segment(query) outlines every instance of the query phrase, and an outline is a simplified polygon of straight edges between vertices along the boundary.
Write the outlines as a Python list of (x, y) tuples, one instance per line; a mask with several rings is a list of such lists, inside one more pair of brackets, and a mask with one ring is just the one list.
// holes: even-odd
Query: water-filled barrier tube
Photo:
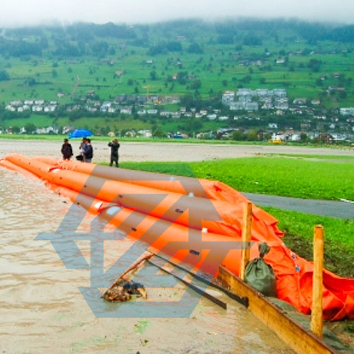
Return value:
[[(241, 254), (241, 240), (243, 213), (245, 205), (249, 201), (240, 193), (220, 182), (121, 169), (85, 163), (59, 160), (46, 157), (29, 158), (18, 154), (10, 154), (0, 161), (0, 166), (22, 173), (29, 177), (38, 177), (47, 183), (50, 188), (80, 205), (91, 213), (96, 214), (110, 222), (129, 236), (145, 244), (152, 250), (166, 254), (177, 262), (196, 268), (215, 276), (221, 264), (235, 275), (239, 274)], [(266, 242), (272, 249), (263, 259), (272, 266), (277, 278), (277, 297), (288, 302), (305, 314), (310, 313), (312, 302), (312, 288), (313, 264), (293, 253), (282, 241), (283, 234), (277, 227), (277, 220), (260, 208), (253, 206), (252, 215), (252, 241), (256, 241), (251, 248), (251, 259), (258, 257), (258, 242)], [(354, 319), (354, 279), (342, 278), (326, 270), (323, 275), (323, 314), (325, 319), (336, 320), (346, 318)]]

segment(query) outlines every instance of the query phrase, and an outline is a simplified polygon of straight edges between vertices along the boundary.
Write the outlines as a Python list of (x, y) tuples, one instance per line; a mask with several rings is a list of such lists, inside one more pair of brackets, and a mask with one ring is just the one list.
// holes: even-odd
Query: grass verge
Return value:
[(254, 157), (248, 158), (227, 159), (187, 163), (166, 162), (160, 163), (123, 163), (121, 167), (171, 174), (217, 180), (223, 182), (237, 190), (245, 192), (309, 199), (337, 200), (342, 199), (354, 200), (354, 190), (353, 185), (354, 165), (350, 160), (336, 161), (302, 159), (271, 157)]

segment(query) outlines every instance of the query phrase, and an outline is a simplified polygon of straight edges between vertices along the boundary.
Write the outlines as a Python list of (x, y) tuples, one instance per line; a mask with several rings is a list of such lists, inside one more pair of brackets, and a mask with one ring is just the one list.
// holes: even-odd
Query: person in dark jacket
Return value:
[(91, 162), (93, 157), (93, 149), (91, 144), (91, 140), (87, 138), (86, 140), (85, 138), (85, 142), (83, 146), (83, 154), (84, 158), (83, 161), (86, 162)]
[(73, 156), (73, 152), (72, 147), (68, 140), (69, 139), (64, 139), (64, 144), (62, 146), (61, 151), (64, 160), (71, 160), (69, 159)]
[(108, 145), (111, 149), (110, 164), (109, 166), (113, 166), (113, 163), (115, 163), (116, 167), (119, 167), (119, 162), (118, 164), (119, 157), (118, 150), (120, 146), (120, 145), (117, 140), (118, 139), (115, 139), (108, 143)]

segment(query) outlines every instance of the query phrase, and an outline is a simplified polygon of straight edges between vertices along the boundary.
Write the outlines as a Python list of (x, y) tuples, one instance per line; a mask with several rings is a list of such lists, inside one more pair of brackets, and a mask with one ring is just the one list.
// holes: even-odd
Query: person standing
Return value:
[(69, 143), (68, 139), (64, 139), (64, 144), (62, 146), (61, 151), (63, 158), (63, 160), (70, 160), (73, 155), (73, 152), (71, 144)]
[(85, 157), (84, 154), (84, 152), (85, 142), (87, 138), (85, 137), (83, 137), (81, 142), (79, 146), (79, 155), (76, 156), (76, 158), (78, 161), (82, 161), (83, 162)]
[(87, 138), (86, 137), (83, 147), (83, 157), (84, 157), (83, 161), (86, 162), (91, 162), (93, 157), (93, 149), (91, 144), (91, 140)]
[(113, 166), (113, 163), (115, 163), (116, 167), (119, 167), (119, 162), (118, 164), (119, 157), (118, 150), (120, 146), (117, 139), (113, 139), (112, 141), (108, 143), (108, 145), (111, 149), (110, 161), (110, 165), (108, 166)]
[(82, 153), (83, 151), (84, 145), (85, 147), (85, 142), (87, 138), (85, 137), (83, 137), (79, 147), (79, 152)]

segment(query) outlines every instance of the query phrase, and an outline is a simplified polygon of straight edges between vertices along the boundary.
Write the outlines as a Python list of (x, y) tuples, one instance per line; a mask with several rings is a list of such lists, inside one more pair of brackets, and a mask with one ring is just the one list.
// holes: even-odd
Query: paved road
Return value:
[(244, 195), (255, 204), (261, 206), (269, 206), (285, 210), (291, 210), (316, 215), (327, 216), (346, 219), (354, 219), (354, 203), (351, 203), (340, 201), (313, 200), (296, 198), (273, 196), (249, 193), (241, 193)]

